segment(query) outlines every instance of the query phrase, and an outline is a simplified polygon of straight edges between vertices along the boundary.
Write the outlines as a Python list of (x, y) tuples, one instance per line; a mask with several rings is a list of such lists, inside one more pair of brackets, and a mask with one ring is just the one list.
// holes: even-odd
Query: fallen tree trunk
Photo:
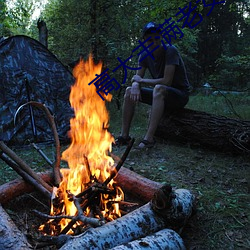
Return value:
[(32, 249), (27, 240), (24, 236), (17, 228), (13, 222), (5, 211), (0, 204), (0, 249), (11, 250), (23, 250)]
[[(191, 216), (194, 203), (194, 196), (187, 190), (182, 189), (177, 192), (172, 190), (170, 186), (164, 186), (159, 190), (150, 202), (128, 214), (104, 225), (97, 228), (92, 228), (80, 235), (71, 238), (60, 248), (61, 250), (80, 249), (92, 250), (97, 249), (109, 249), (119, 245), (124, 244), (156, 232), (168, 227), (177, 227), (176, 222), (182, 227), (186, 223), (187, 219)], [(174, 219), (172, 220), (172, 215)]]
[(156, 131), (155, 135), (166, 140), (173, 140), (197, 145), (198, 144), (202, 145), (208, 148), (215, 149), (226, 152), (249, 153), (250, 151), (250, 121), (246, 121), (214, 115), (203, 112), (186, 109), (184, 109), (174, 113), (163, 117)]
[(160, 250), (164, 249), (173, 250), (184, 250), (186, 249), (182, 239), (176, 232), (170, 229), (163, 229), (153, 234), (137, 240), (129, 242), (125, 244), (120, 245), (113, 248), (110, 250), (146, 250), (144, 249), (151, 250)]

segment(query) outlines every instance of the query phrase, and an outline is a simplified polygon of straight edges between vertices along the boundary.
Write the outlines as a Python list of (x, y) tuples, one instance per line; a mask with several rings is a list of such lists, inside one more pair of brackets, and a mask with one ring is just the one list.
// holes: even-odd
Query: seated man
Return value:
[[(122, 121), (122, 128), (121, 135), (116, 140), (116, 145), (126, 145), (130, 140), (129, 132), (131, 123), (134, 113), (135, 105), (138, 101), (152, 105), (150, 119), (148, 129), (144, 138), (137, 147), (142, 148), (154, 147), (154, 135), (161, 118), (165, 112), (167, 112), (182, 108), (186, 105), (189, 99), (189, 93), (190, 85), (188, 80), (184, 63), (176, 47), (175, 46), (161, 43), (161, 31), (156, 23), (150, 22), (143, 28), (143, 39), (148, 41), (144, 44), (148, 46), (152, 44), (149, 48), (153, 55), (154, 59), (144, 51), (140, 56), (138, 62), (140, 68), (132, 78), (132, 86), (127, 88), (124, 97)], [(146, 69), (148, 69), (153, 79), (144, 78)]]

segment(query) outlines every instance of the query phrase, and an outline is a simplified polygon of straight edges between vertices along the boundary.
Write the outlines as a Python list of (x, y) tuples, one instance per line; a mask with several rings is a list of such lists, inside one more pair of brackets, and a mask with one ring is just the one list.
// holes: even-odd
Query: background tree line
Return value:
[[(91, 51), (96, 60), (102, 60), (105, 66), (111, 70), (119, 65), (117, 57), (125, 60), (132, 54), (132, 50), (136, 48), (141, 37), (141, 30), (144, 24), (151, 20), (161, 23), (171, 17), (180, 28), (184, 35), (181, 39), (172, 39), (172, 43), (178, 47), (181, 52), (186, 63), (190, 80), (195, 89), (207, 81), (216, 87), (231, 90), (244, 90), (250, 87), (250, 6), (249, 0), (225, 0), (225, 4), (216, 4), (211, 12), (211, 6), (204, 7), (201, 0), (198, 5), (196, 0), (185, 0), (167, 1), (147, 0), (143, 1), (133, 0), (87, 0), (83, 1), (71, 0), (51, 0), (45, 5), (40, 17), (46, 22), (49, 32), (49, 49), (66, 65), (78, 59), (81, 54), (86, 58)], [(38, 31), (36, 25), (37, 20), (32, 20), (31, 18), (36, 6), (42, 5), (43, 1), (27, 0), (16, 0), (14, 8), (7, 8), (6, 0), (0, 0), (0, 31), (3, 36), (22, 34), (38, 39)], [(197, 13), (190, 25), (195, 27), (191, 28), (187, 25), (182, 29), (183, 22), (176, 22), (182, 15), (176, 16), (179, 9), (189, 5), (190, 2), (192, 7), (197, 6), (191, 13), (189, 20)], [(122, 67), (115, 74), (116, 79), (122, 82), (124, 74)], [(136, 67), (137, 58), (133, 57), (128, 66)], [(220, 0), (205, 0), (208, 5)], [(128, 78), (136, 72), (130, 70)], [(203, 20), (198, 22), (201, 15)]]

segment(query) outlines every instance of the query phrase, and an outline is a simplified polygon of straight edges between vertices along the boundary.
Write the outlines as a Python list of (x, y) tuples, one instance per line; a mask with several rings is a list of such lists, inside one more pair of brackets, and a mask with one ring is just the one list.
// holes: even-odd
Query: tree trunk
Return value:
[(32, 248), (27, 241), (27, 240), (24, 236), (17, 228), (13, 222), (5, 211), (0, 204), (0, 249), (11, 250), (25, 250), (32, 249)]
[(155, 135), (166, 140), (173, 140), (188, 143), (195, 145), (199, 144), (212, 149), (226, 152), (249, 153), (250, 151), (250, 121), (239, 120), (210, 114), (203, 112), (186, 109), (184, 109), (176, 113), (164, 116), (158, 127)]
[(39, 30), (39, 42), (45, 46), (47, 49), (48, 45), (48, 30), (46, 24), (43, 20), (39, 19), (38, 19), (37, 23), (37, 27)]

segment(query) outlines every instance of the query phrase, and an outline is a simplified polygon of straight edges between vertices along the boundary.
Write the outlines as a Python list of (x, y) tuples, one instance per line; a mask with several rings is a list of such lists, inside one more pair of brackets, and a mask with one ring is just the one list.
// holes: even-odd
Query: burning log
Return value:
[(159, 231), (167, 227), (172, 227), (176, 229), (184, 226), (187, 220), (192, 214), (195, 201), (195, 197), (188, 190), (182, 189), (174, 191), (173, 192), (171, 186), (164, 186), (156, 192), (152, 201), (126, 215), (104, 225), (104, 226), (96, 228), (91, 228), (84, 233), (68, 240), (60, 250), (77, 249), (106, 249), (112, 248), (120, 244), (124, 244)]
[(155, 135), (166, 140), (172, 140), (194, 144), (200, 144), (209, 148), (216, 149), (227, 152), (250, 153), (250, 121), (246, 121), (219, 116), (214, 115), (203, 112), (186, 109), (184, 109), (173, 114), (164, 116), (161, 121), (158, 127)]
[(5, 211), (0, 204), (0, 249), (11, 250), (23, 250), (32, 249), (27, 240), (24, 236), (17, 228), (13, 222)]
[(184, 250), (186, 249), (183, 242), (182, 238), (174, 231), (170, 229), (163, 229), (153, 234), (137, 240), (129, 242), (125, 244), (117, 246), (111, 249), (112, 250), (145, 250), (143, 249), (152, 250), (160, 249), (177, 250)]

